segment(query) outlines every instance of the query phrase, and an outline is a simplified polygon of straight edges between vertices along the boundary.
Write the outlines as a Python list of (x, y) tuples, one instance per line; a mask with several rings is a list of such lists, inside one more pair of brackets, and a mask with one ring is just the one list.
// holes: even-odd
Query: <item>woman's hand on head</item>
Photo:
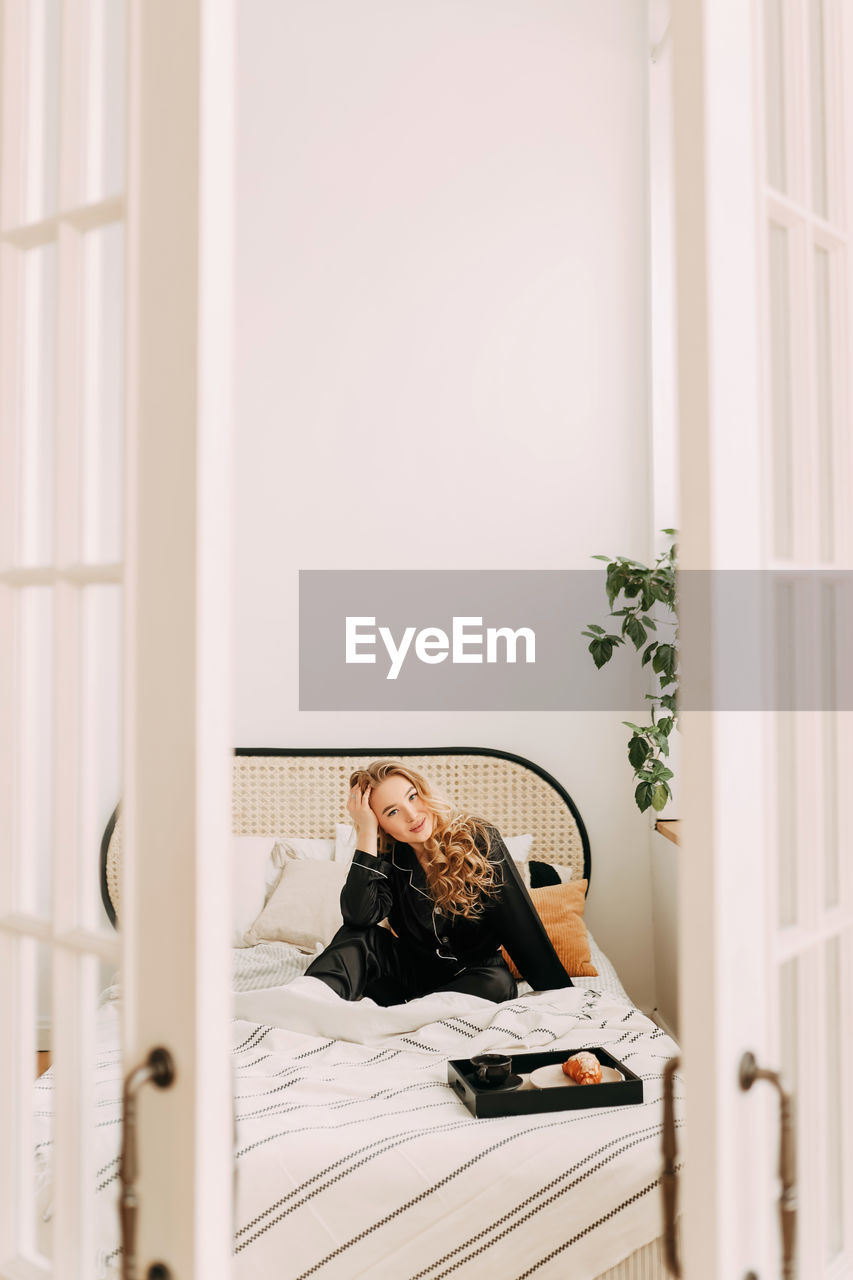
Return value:
[(363, 792), (357, 785), (351, 789), (347, 804), (347, 810), (355, 826), (358, 847), (363, 848), (369, 842), (367, 852), (372, 851), (378, 838), (378, 820), (370, 805), (370, 798), (372, 789), (369, 785)]

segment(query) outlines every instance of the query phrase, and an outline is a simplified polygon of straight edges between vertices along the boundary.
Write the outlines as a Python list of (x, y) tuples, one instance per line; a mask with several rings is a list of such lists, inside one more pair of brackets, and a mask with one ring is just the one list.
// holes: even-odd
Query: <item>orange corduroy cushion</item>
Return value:
[[(595, 977), (599, 975), (591, 962), (590, 950), (587, 932), (583, 917), (587, 881), (583, 879), (562, 884), (532, 889), (530, 895), (534, 905), (543, 922), (553, 946), (569, 976)], [(503, 954), (513, 976), (519, 980), (521, 975), (505, 949)]]

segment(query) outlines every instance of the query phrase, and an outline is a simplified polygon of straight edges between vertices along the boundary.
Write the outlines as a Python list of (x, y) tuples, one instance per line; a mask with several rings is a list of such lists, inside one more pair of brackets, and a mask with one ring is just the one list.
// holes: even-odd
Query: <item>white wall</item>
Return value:
[(588, 825), (594, 855), (588, 919), (637, 1003), (650, 1009), (655, 999), (649, 823), (634, 807), (624, 728), (614, 714), (300, 714), (297, 693), (297, 571), (310, 568), (580, 568), (598, 551), (646, 559), (652, 551), (646, 111), (648, 58), (645, 6), (631, 0), (243, 0), (239, 7), (237, 326), (238, 497), (236, 731), (239, 745), (493, 745), (528, 756), (555, 774), (572, 793)]

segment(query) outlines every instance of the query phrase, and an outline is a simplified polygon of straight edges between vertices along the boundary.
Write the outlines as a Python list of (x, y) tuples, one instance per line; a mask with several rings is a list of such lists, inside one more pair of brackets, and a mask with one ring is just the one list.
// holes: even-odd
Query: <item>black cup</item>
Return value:
[(511, 1058), (507, 1055), (496, 1053), (486, 1053), (475, 1056), (470, 1060), (476, 1074), (478, 1083), (487, 1087), (495, 1087), (505, 1084), (510, 1074), (511, 1068)]

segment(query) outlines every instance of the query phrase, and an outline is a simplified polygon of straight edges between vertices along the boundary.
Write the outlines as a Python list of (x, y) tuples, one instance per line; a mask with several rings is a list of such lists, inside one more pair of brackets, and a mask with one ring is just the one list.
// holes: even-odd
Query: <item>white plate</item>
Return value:
[[(579, 1086), (577, 1082), (564, 1074), (560, 1063), (540, 1067), (531, 1072), (529, 1077), (531, 1084), (538, 1088), (550, 1088), (563, 1086), (574, 1087), (589, 1087), (587, 1086)], [(624, 1081), (624, 1075), (614, 1068), (602, 1065), (602, 1083)]]

